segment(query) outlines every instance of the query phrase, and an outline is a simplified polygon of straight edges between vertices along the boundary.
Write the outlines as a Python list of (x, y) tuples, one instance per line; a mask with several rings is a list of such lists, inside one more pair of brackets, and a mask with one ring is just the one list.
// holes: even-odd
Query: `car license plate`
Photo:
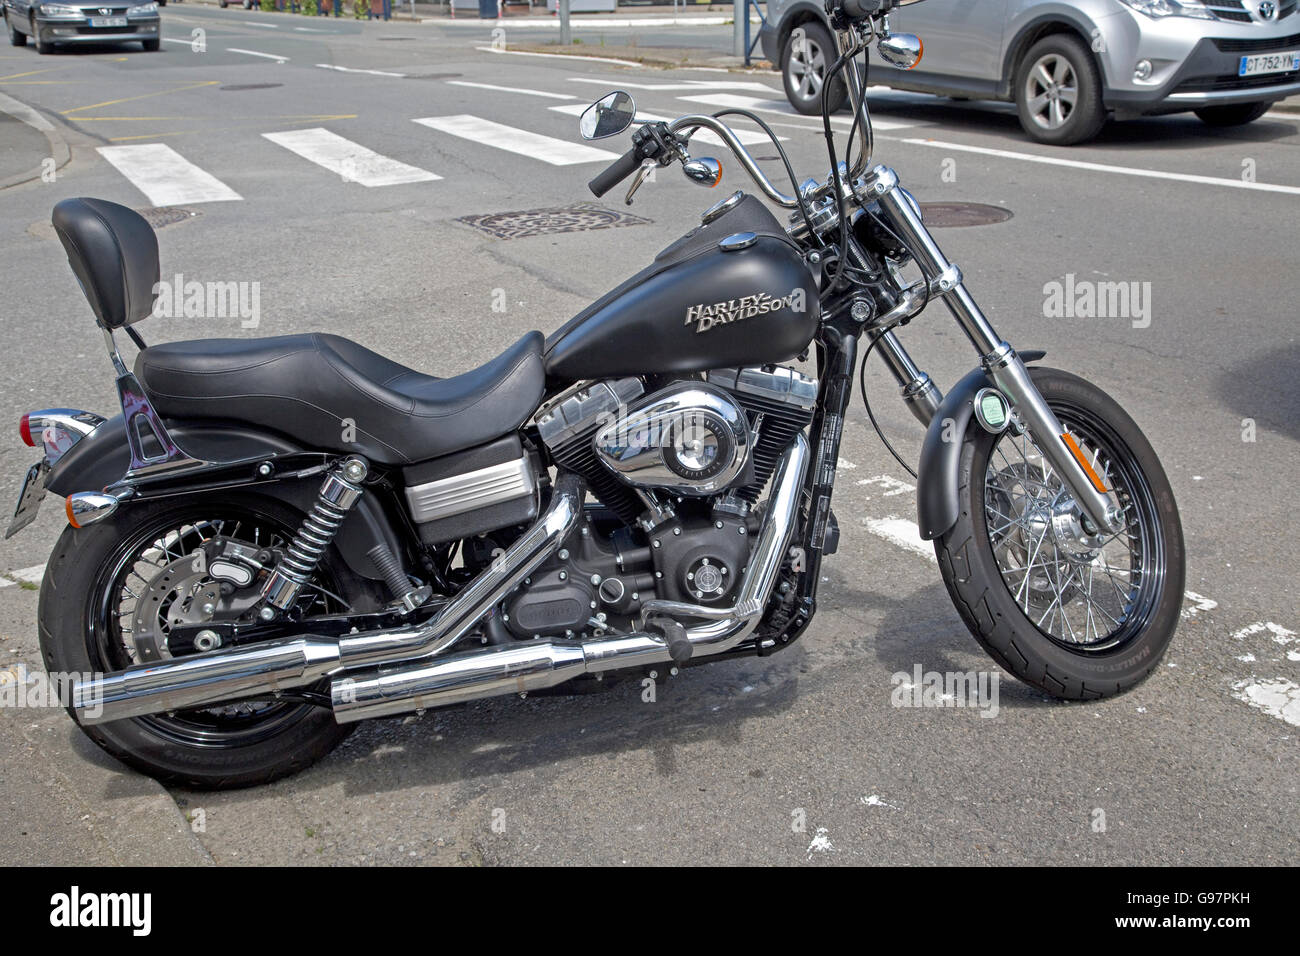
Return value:
[(46, 493), (46, 483), (50, 470), (47, 459), (43, 459), (37, 464), (32, 466), (26, 475), (12, 521), (4, 537), (8, 539), (35, 520), (40, 505)]
[(1238, 76), (1251, 76), (1300, 70), (1300, 51), (1289, 51), (1285, 52), (1244, 56), (1240, 57)]
[(124, 27), (128, 25), (128, 19), (125, 17), (92, 17), (89, 22), (91, 27)]

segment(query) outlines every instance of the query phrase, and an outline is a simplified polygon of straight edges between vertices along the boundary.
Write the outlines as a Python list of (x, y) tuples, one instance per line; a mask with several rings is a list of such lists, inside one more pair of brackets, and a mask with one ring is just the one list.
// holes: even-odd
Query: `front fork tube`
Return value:
[[(926, 278), (931, 296), (940, 297), (981, 356), (983, 367), (998, 388), (1006, 395), (1050, 466), (1060, 475), (1085, 515), (1097, 528), (1117, 532), (1123, 527), (1122, 511), (1107, 497), (1107, 490), (1096, 472), (1067, 443), (1063, 427), (1031, 381), (1027, 368), (1011, 346), (1000, 339), (965, 287), (960, 270), (946, 258), (924, 225), (909, 195), (901, 187), (894, 170), (878, 165), (867, 174), (860, 188), (880, 205), (890, 224), (909, 249)], [(901, 382), (918, 382), (918, 377), (901, 364), (906, 355), (896, 341), (882, 352)], [(911, 406), (916, 414), (929, 402)]]

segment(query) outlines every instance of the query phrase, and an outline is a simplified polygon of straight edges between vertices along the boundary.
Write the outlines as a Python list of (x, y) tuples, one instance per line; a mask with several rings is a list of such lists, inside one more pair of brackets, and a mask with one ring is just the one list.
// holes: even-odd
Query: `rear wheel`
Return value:
[(1015, 83), (1017, 107), (1022, 128), (1036, 141), (1054, 145), (1070, 145), (1092, 139), (1105, 123), (1107, 115), (1102, 99), (1100, 76), (1091, 53), (1081, 40), (1070, 34), (1057, 34), (1045, 37), (1030, 48), (1021, 60)]
[(1170, 485), (1153, 450), (1127, 413), (1095, 385), (1061, 370), (1034, 368), (1033, 383), (1090, 460), (1124, 514), (1125, 526), (1116, 534), (1089, 533), (1070, 494), (1026, 434), (991, 434), (973, 424), (964, 440), (959, 475), (959, 520), (936, 543), (936, 553), (949, 594), (970, 631), (1000, 665), (1026, 683), (1063, 699), (1093, 699), (1117, 694), (1141, 682), (1155, 667), (1172, 638), (1181, 610), (1185, 563), (1180, 523)]
[[(232, 619), (231, 599), (206, 573), (206, 565), (195, 561), (197, 549), (214, 538), (233, 540), (275, 551), (291, 537), (301, 516), (270, 499), (248, 496), (210, 504), (199, 502), (145, 504), (122, 509), (115, 517), (79, 530), (68, 527), (58, 541), (42, 585), (39, 606), (39, 632), (44, 661), (51, 674), (113, 672), (134, 664), (172, 658), (167, 636), (172, 627)], [(165, 783), (202, 788), (223, 789), (264, 783), (303, 769), (333, 749), (353, 728), (337, 724), (330, 710), (297, 700), (261, 699), (202, 709), (132, 718), (81, 727), (94, 742), (116, 758)], [(332, 548), (301, 598), (302, 614), (344, 611), (361, 588)]]
[[(781, 67), (784, 85), (789, 101), (799, 112), (810, 115), (820, 115), (822, 90), (826, 74), (838, 57), (836, 42), (827, 28), (815, 21), (809, 21), (793, 28), (782, 51)], [(847, 86), (842, 72), (831, 82), (828, 104), (832, 113), (839, 111), (847, 101)]]
[(1248, 124), (1262, 117), (1273, 106), (1272, 102), (1236, 104), (1203, 108), (1195, 111), (1195, 115), (1210, 127), (1230, 127)]

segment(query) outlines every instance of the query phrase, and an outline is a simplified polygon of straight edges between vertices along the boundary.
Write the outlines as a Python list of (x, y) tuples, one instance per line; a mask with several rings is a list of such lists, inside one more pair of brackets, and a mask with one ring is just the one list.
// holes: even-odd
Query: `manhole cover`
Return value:
[(199, 214), (181, 207), (164, 206), (166, 207), (154, 207), (137, 210), (154, 229), (160, 229), (172, 224), (185, 221)]
[(974, 203), (922, 202), (920, 204), (924, 224), (931, 228), (975, 226), (1002, 222), (1011, 219), (1013, 214), (1009, 209), (988, 204)]
[(220, 90), (227, 91), (242, 91), (275, 88), (284, 85), (279, 83), (259, 83), (255, 84), (238, 84), (226, 85), (219, 87)]
[(578, 203), (568, 206), (462, 217), (457, 220), (496, 238), (511, 239), (553, 234), (596, 230), (652, 223), (649, 219), (605, 208), (593, 203)]

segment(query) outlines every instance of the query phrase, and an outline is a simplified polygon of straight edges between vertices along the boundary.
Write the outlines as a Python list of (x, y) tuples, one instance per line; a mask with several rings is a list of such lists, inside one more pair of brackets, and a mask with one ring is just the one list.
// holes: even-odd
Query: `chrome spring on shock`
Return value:
[(368, 464), (362, 459), (354, 457), (341, 462), (326, 477), (318, 493), (317, 499), (263, 589), (262, 596), (265, 603), (262, 614), (265, 619), (274, 615), (273, 608), (283, 611), (293, 604), (300, 589), (307, 584), (340, 528), (349, 511), (365, 491), (360, 484), (368, 474)]

